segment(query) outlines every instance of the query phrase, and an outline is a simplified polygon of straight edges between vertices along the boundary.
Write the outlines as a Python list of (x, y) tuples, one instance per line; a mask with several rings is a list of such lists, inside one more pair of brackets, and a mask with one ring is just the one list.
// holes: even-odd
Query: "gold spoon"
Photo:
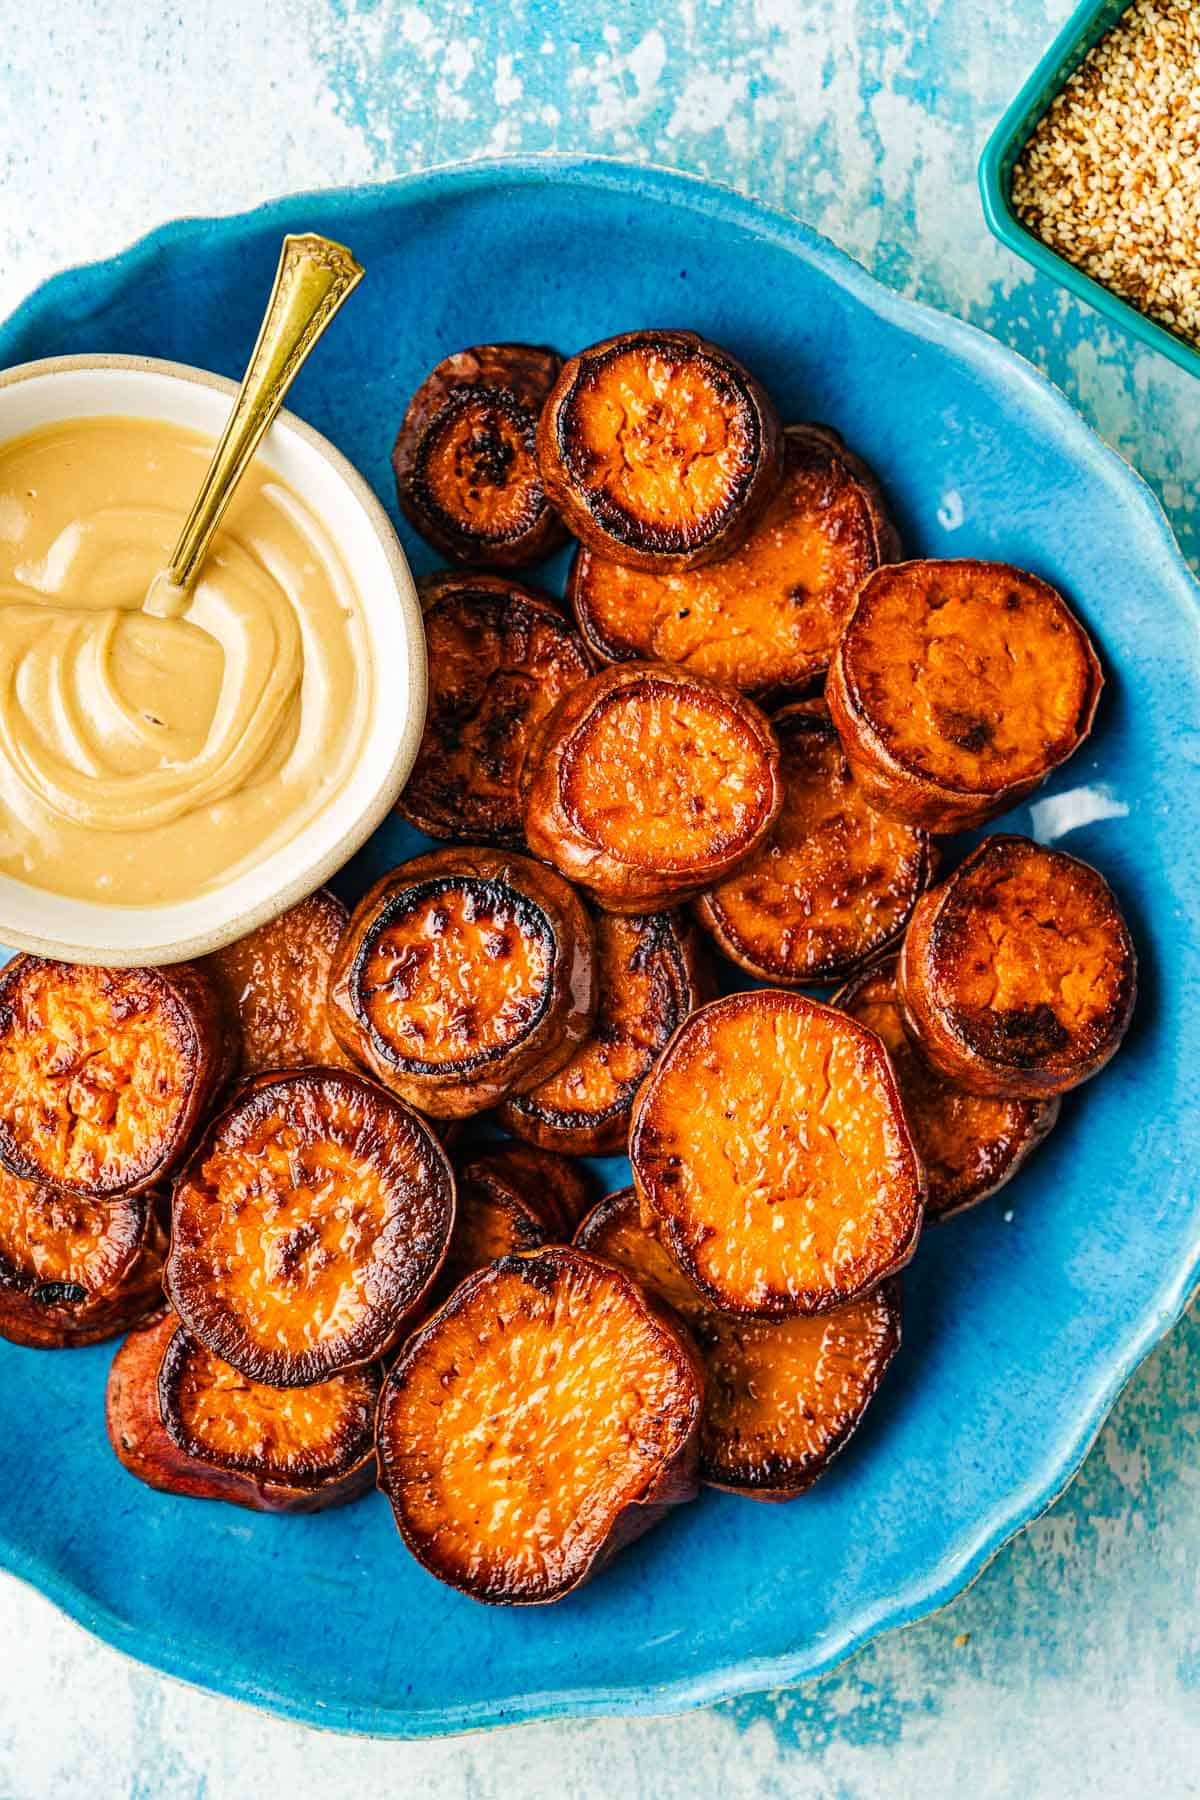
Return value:
[(235, 489), (303, 363), (342, 304), (365, 273), (348, 248), (316, 234), (285, 235), (273, 286), (260, 330), (228, 422), (217, 445), (197, 497), (166, 567), (153, 578), (142, 610), (163, 617), (179, 616), (188, 604), (189, 591)]

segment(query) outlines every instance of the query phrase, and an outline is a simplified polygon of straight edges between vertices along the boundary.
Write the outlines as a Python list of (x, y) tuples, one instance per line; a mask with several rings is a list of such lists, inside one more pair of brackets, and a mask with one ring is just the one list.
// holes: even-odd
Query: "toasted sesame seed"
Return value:
[(1178, 334), (1200, 345), (1200, 7), (1195, 0), (1134, 0), (1111, 31), (1096, 44), (1053, 101), (1022, 150), (1012, 173), (1012, 202), (1023, 223), (1048, 246), (1123, 299)]

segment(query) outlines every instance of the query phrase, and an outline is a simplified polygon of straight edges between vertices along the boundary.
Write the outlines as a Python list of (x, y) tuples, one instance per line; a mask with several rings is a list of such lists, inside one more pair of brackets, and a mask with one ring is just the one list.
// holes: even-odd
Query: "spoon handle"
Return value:
[(365, 273), (347, 248), (320, 235), (285, 235), (270, 299), (236, 401), (193, 506), (162, 578), (171, 588), (185, 593), (200, 565), (237, 484), (279, 408), (296, 374), (330, 321)]

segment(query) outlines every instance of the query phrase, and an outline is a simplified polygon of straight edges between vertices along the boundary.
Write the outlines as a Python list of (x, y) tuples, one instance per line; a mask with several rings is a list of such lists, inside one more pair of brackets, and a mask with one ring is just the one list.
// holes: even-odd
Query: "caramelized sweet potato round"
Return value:
[(898, 555), (898, 542), (873, 475), (829, 429), (803, 424), (786, 429), (784, 477), (748, 536), (730, 555), (697, 569), (657, 571), (634, 568), (582, 547), (573, 562), (567, 591), (585, 642), (604, 661), (658, 660), (728, 683), (764, 702), (802, 690), (825, 672), (861, 581), (878, 565)]
[(532, 758), (525, 810), (526, 837), (531, 849), (587, 889), (611, 912), (644, 913), (702, 890), (751, 856), (772, 826), (782, 801), (778, 744), (759, 709), (734, 690), (664, 665), (626, 664), (604, 670), (566, 696), (545, 723)]
[(172, 1243), (166, 1271), (166, 1288), (185, 1326), (214, 1353), (252, 1379), (277, 1387), (307, 1386), (386, 1354), (432, 1285), (446, 1254), (454, 1216), (454, 1181), (444, 1151), (422, 1118), (364, 1077), (338, 1070), (313, 1069), (260, 1077), (246, 1086), (211, 1126), (174, 1186)]
[(693, 930), (677, 913), (664, 912), (646, 915), (599, 914), (595, 920), (599, 993), (596, 1017), (590, 1035), (561, 1069), (533, 1090), (509, 1100), (501, 1110), (501, 1121), (509, 1130), (532, 1143), (576, 1155), (597, 1154), (624, 1148), (635, 1093), (668, 1039), (708, 991)]
[(875, 1035), (839, 1012), (792, 990), (763, 989), (733, 994), (699, 1009), (680, 1029), (640, 1091), (631, 1124), (630, 1157), (643, 1217), (689, 1279), (714, 1306), (740, 1316), (777, 1317), (829, 1311), (868, 1290), (911, 1259), (923, 1214), (923, 1178), (886, 1051)]
[(812, 1485), (852, 1436), (900, 1343), (900, 1283), (892, 1279), (830, 1313), (773, 1321), (730, 1317), (705, 1302), (642, 1224), (633, 1188), (606, 1196), (582, 1222), (575, 1244), (621, 1267), (684, 1317), (700, 1348), (708, 1377), (700, 1444), (700, 1476), (706, 1484), (764, 1501), (789, 1501)]
[(377, 1420), (380, 1478), (407, 1546), (430, 1572), (479, 1600), (519, 1605), (557, 1600), (579, 1585), (620, 1546), (655, 1522), (667, 1505), (693, 1498), (704, 1381), (699, 1355), (687, 1335), (621, 1271), (573, 1248), (553, 1247), (501, 1259), (468, 1279), (406, 1347), (385, 1383)]
[(396, 807), (403, 817), (430, 835), (514, 845), (522, 842), (522, 777), (532, 738), (555, 704), (591, 673), (591, 661), (581, 639), (553, 603), (510, 580), (487, 575), (440, 575), (420, 584), (431, 675), (425, 730), (412, 772)]
[(501, 343), (478, 346), (445, 357), (416, 391), (405, 413), (392, 454), (398, 501), (406, 517), (427, 540), (456, 561), (514, 568), (544, 556), (567, 535), (547, 500), (537, 462), (535, 442), (538, 416), (561, 367), (561, 358), (553, 350), (524, 344)]
[(868, 803), (847, 762), (823, 701), (800, 702), (774, 715), (772, 725), (780, 744), (784, 792), (782, 809), (765, 844), (739, 870), (699, 898), (696, 915), (727, 957), (761, 979), (790, 984), (841, 980), (901, 934), (917, 900), (933, 875), (934, 852), (927, 834), (918, 827), (883, 817)]
[(977, 1095), (1036, 1098), (1063, 1093), (1098, 1073), (1117, 1050), (1130, 1021), (1136, 997), (1136, 954), (1114, 893), (1099, 872), (1075, 858), (1014, 835), (995, 835), (986, 839), (947, 880), (918, 904), (902, 948), (897, 979), (909, 1028), (925, 1055), (944, 1075)]
[(22, 1181), (0, 1167), (0, 1338), (39, 1349), (75, 1346), (100, 1341), (130, 1327), (163, 1303), (162, 1268), (167, 1242), (158, 1211), (157, 1196), (143, 1193), (101, 1203)]
[(484, 1110), (513, 1093), (532, 1086), (566, 1061), (587, 1033), (595, 1008), (593, 931), (579, 897), (555, 872), (518, 855), (463, 847), (416, 858), (389, 873), (369, 891), (354, 913), (332, 973), (331, 1014), (344, 1047), (396, 1092), (436, 1117), (461, 1117)]
[(568, 1243), (577, 1223), (594, 1203), (595, 1193), (588, 1169), (572, 1157), (523, 1142), (502, 1142), (472, 1158), (470, 1168), (477, 1178), (484, 1177), (492, 1191), (503, 1189), (513, 1194), (543, 1221), (548, 1241)]
[(1007, 565), (966, 559), (916, 561), (880, 568), (864, 581), (830, 668), (826, 695), (848, 759), (867, 796), (879, 810), (936, 832), (951, 832), (984, 823), (1023, 799), (1078, 748), (1090, 730), (1103, 684), (1102, 670), (1088, 635), (1058, 593), (1043, 580)]
[(379, 1366), (351, 1370), (305, 1390), (281, 1390), (250, 1381), (191, 1338), (170, 1311), (154, 1325), (132, 1334), (118, 1350), (109, 1374), (106, 1399), (107, 1432), (116, 1455), (129, 1472), (154, 1489), (183, 1496), (223, 1500), (255, 1510), (273, 1512), (313, 1512), (344, 1503), (368, 1492), (375, 1478), (374, 1417), (381, 1381)]
[(774, 407), (754, 377), (726, 351), (683, 330), (641, 330), (605, 340), (566, 361), (538, 422), (537, 451), (544, 489), (575, 535), (597, 553), (632, 566), (653, 570), (694, 567), (727, 554), (743, 538), (767, 502), (781, 475), (783, 434)]
[(485, 1155), (465, 1163), (456, 1176), (456, 1217), (447, 1258), (437, 1285), (436, 1297), (439, 1303), (469, 1275), (505, 1255), (537, 1249), (570, 1236), (569, 1228), (563, 1229), (554, 1194), (540, 1199), (535, 1186), (514, 1173), (492, 1165), (494, 1160)]
[(0, 1162), (18, 1177), (98, 1200), (143, 1190), (160, 1181), (180, 1161), (208, 1105), (227, 1074), (231, 1035), (213, 980), (196, 964), (181, 963), (167, 968), (110, 968), (68, 964), (23, 954), (0, 971)]
[(964, 1210), (997, 1192), (1007, 1183), (1054, 1126), (1060, 1110), (1059, 1099), (992, 1098), (971, 1094), (939, 1073), (911, 1041), (906, 1030), (896, 980), (897, 959), (891, 956), (867, 969), (834, 996), (833, 1003), (875, 1032), (889, 1051), (909, 1126), (927, 1175), (926, 1219), (940, 1220)]
[(238, 1022), (240, 1039), (239, 1074), (247, 1076), (275, 1069), (347, 1063), (328, 1022), (327, 1003), (330, 966), (348, 919), (347, 908), (327, 889), (319, 889), (271, 921), (205, 958), (203, 964), (222, 994), (229, 1016)]

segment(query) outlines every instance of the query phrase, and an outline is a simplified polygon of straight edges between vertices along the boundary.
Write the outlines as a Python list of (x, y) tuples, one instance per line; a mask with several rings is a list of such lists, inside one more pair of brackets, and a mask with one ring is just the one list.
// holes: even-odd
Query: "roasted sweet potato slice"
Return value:
[(374, 1417), (381, 1381), (379, 1365), (348, 1371), (302, 1391), (273, 1388), (254, 1382), (217, 1358), (189, 1335), (170, 1311), (160, 1321), (127, 1337), (114, 1359), (107, 1382), (106, 1411), (109, 1439), (120, 1462), (137, 1478), (155, 1489), (183, 1496), (223, 1500), (255, 1510), (273, 1512), (313, 1512), (344, 1503), (368, 1492), (375, 1479)]
[(162, 1266), (167, 1243), (155, 1194), (141, 1194), (100, 1202), (28, 1183), (0, 1168), (0, 1337), (30, 1347), (55, 1348), (90, 1344), (124, 1331), (163, 1303)]
[(579, 1221), (595, 1201), (595, 1190), (587, 1168), (573, 1157), (522, 1142), (501, 1142), (473, 1157), (470, 1166), (475, 1173), (485, 1172), (490, 1187), (510, 1190), (542, 1219), (549, 1241), (568, 1243)]
[(562, 1222), (554, 1193), (539, 1198), (536, 1184), (525, 1181), (516, 1170), (507, 1170), (485, 1154), (464, 1163), (456, 1176), (456, 1217), (447, 1258), (434, 1295), (439, 1303), (469, 1275), (505, 1255), (539, 1249), (550, 1243), (569, 1240), (571, 1229)]
[(603, 661), (658, 660), (730, 684), (765, 703), (805, 689), (826, 670), (862, 579), (882, 562), (895, 559), (899, 546), (873, 474), (826, 428), (802, 425), (786, 429), (783, 479), (744, 542), (723, 559), (693, 569), (662, 572), (631, 567), (582, 547), (573, 561), (567, 590), (585, 643)]
[(784, 790), (783, 806), (765, 844), (740, 869), (699, 898), (695, 914), (730, 959), (761, 979), (792, 984), (842, 979), (900, 935), (919, 896), (931, 879), (935, 855), (928, 835), (918, 827), (883, 817), (868, 803), (847, 762), (823, 701), (800, 702), (776, 714), (771, 722), (780, 745)]
[(924, 1213), (923, 1172), (911, 1138), (888, 1056), (877, 1036), (843, 1014), (792, 990), (762, 989), (727, 996), (698, 1010), (680, 1029), (640, 1091), (631, 1125), (630, 1158), (643, 1215), (688, 1279), (717, 1307), (739, 1316), (778, 1317), (826, 1312), (867, 1291), (911, 1259)]
[(412, 773), (396, 807), (403, 817), (430, 835), (518, 845), (523, 839), (521, 787), (525, 763), (533, 736), (556, 703), (590, 674), (592, 663), (581, 639), (554, 604), (510, 580), (486, 575), (441, 575), (421, 584), (421, 595), (429, 653), (430, 689), (425, 730)]
[(216, 987), (199, 965), (184, 963), (161, 969), (105, 968), (18, 956), (0, 972), (0, 1162), (19, 1178), (98, 1200), (143, 1190), (157, 1183), (178, 1163), (229, 1067), (230, 1031)]
[(553, 504), (582, 543), (616, 561), (651, 570), (694, 567), (727, 554), (748, 532), (778, 483), (782, 467), (782, 432), (774, 407), (754, 377), (727, 351), (682, 330), (641, 330), (605, 340), (566, 361), (538, 422), (537, 449), (543, 484)]
[(580, 899), (558, 875), (522, 856), (460, 847), (417, 858), (393, 870), (371, 889), (353, 915), (333, 971), (330, 1002), (334, 1027), (345, 1048), (392, 1089), (435, 1116), (468, 1116), (535, 1084), (568, 1059), (589, 1028), (595, 1007), (593, 931)]
[(918, 904), (902, 948), (897, 974), (908, 1026), (924, 1054), (948, 1078), (978, 1095), (1039, 1098), (1064, 1092), (1097, 1074), (1117, 1050), (1130, 1021), (1136, 997), (1136, 953), (1114, 893), (1099, 872), (1075, 858), (1012, 834), (987, 838), (946, 881)]
[(853, 770), (878, 810), (939, 833), (982, 824), (1018, 803), (1078, 748), (1090, 730), (1103, 683), (1101, 667), (1088, 635), (1058, 593), (1044, 581), (1009, 565), (965, 559), (917, 561), (882, 567), (864, 580), (830, 668), (826, 697)]
[(537, 420), (562, 364), (553, 350), (524, 344), (503, 343), (477, 346), (445, 357), (418, 388), (407, 409), (391, 454), (400, 508), (417, 530), (447, 556), (464, 563), (514, 568), (544, 556), (567, 535), (545, 496), (535, 449)]
[(606, 1196), (582, 1222), (575, 1243), (616, 1264), (683, 1316), (702, 1352), (708, 1382), (701, 1429), (700, 1474), (704, 1483), (763, 1501), (789, 1501), (812, 1485), (852, 1436), (900, 1342), (900, 1283), (892, 1279), (830, 1313), (774, 1321), (732, 1318), (707, 1304), (641, 1222), (633, 1188)]
[(1058, 1099), (992, 1098), (971, 1094), (938, 1072), (912, 1042), (905, 1028), (896, 977), (897, 959), (893, 955), (863, 972), (835, 995), (832, 1002), (875, 1032), (889, 1051), (909, 1126), (927, 1174), (926, 1219), (941, 1220), (966, 1209), (1002, 1189), (1054, 1126), (1061, 1108)]
[(221, 991), (229, 1015), (239, 1023), (239, 1074), (254, 1075), (268, 1070), (319, 1065), (345, 1065), (347, 1061), (330, 1027), (327, 1010), (329, 975), (333, 957), (348, 920), (347, 908), (330, 891), (321, 888), (271, 921), (204, 959), (203, 965)]
[(644, 913), (691, 895), (718, 880), (753, 854), (773, 824), (782, 800), (778, 745), (764, 715), (738, 692), (662, 664), (626, 664), (605, 669), (568, 695), (546, 721), (532, 757), (525, 812), (526, 835), (530, 848), (586, 888), (609, 911)]
[(420, 1115), (361, 1076), (338, 1070), (314, 1069), (260, 1077), (245, 1086), (211, 1126), (174, 1186), (172, 1243), (166, 1271), (166, 1289), (185, 1326), (212, 1352), (250, 1378), (277, 1387), (307, 1386), (386, 1354), (431, 1287), (446, 1254), (454, 1216), (454, 1181), (444, 1151)]
[(704, 1380), (699, 1355), (685, 1332), (618, 1269), (573, 1248), (553, 1247), (501, 1259), (468, 1279), (405, 1348), (385, 1383), (378, 1416), (380, 1478), (407, 1546), (431, 1573), (479, 1600), (520, 1605), (557, 1600), (578, 1586), (620, 1547), (656, 1521), (667, 1506), (693, 1497)]
[(533, 1143), (577, 1155), (598, 1154), (624, 1148), (634, 1096), (660, 1051), (689, 1012), (707, 995), (707, 982), (692, 927), (675, 912), (625, 916), (600, 913), (595, 920), (599, 993), (596, 1018), (590, 1034), (568, 1063), (538, 1087), (505, 1103), (500, 1118), (509, 1130)]

